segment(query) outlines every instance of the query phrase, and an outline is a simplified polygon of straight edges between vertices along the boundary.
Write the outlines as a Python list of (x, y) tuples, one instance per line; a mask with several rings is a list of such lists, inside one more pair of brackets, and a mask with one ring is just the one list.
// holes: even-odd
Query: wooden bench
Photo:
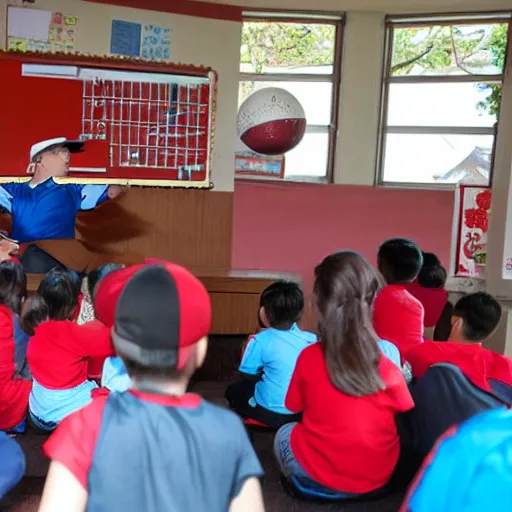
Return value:
[[(281, 279), (300, 282), (298, 275), (281, 272), (272, 272), (252, 270), (232, 270), (192, 269), (193, 273), (201, 280), (210, 294), (213, 312), (213, 322), (211, 334), (222, 335), (246, 335), (259, 329), (258, 318), (259, 298), (263, 290), (274, 281)], [(35, 292), (43, 276), (39, 274), (27, 274), (27, 285), (29, 294)]]

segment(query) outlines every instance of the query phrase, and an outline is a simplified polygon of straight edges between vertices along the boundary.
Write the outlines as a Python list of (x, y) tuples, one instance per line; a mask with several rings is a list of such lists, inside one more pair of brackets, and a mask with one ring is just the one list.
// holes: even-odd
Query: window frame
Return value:
[[(292, 176), (288, 178), (279, 179), (280, 182), (288, 182), (333, 183), (339, 122), (340, 97), (342, 76), (343, 39), (346, 14), (341, 12), (301, 11), (275, 10), (255, 10), (247, 9), (242, 12), (242, 29), (244, 23), (256, 22), (265, 23), (294, 23), (332, 25), (336, 28), (333, 61), (333, 73), (326, 74), (264, 73), (247, 73), (239, 71), (238, 92), (242, 82), (303, 82), (332, 83), (330, 121), (328, 125), (307, 125), (305, 133), (328, 133), (328, 152), (326, 176)], [(236, 180), (243, 179), (268, 180), (275, 181), (275, 178), (261, 177), (253, 178), (245, 176), (235, 176)]]
[[(494, 166), (494, 156), (499, 128), (499, 112), (495, 125), (490, 127), (436, 126), (388, 126), (389, 94), (390, 84), (427, 84), (482, 83), (491, 82), (504, 84), (512, 38), (512, 11), (498, 11), (497, 12), (432, 15), (408, 15), (386, 16), (385, 23), (385, 38), (381, 88), (377, 153), (375, 179), (375, 186), (394, 188), (402, 188), (454, 190), (460, 183), (432, 183), (388, 181), (384, 180), (387, 134), (406, 134), (427, 135), (431, 134), (456, 135), (490, 135), (494, 137), (491, 152), (491, 159), (488, 188), (492, 186)], [(393, 39), (395, 29), (436, 26), (457, 26), (480, 25), (487, 23), (508, 23), (508, 41), (502, 74), (492, 75), (484, 75), (480, 74), (470, 75), (404, 75), (394, 76), (390, 73), (393, 56)]]

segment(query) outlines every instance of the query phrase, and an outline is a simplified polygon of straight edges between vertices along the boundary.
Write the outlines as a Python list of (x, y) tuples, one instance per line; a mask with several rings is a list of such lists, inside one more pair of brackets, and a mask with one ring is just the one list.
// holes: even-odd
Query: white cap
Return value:
[(68, 149), (72, 153), (83, 151), (84, 141), (74, 140), (69, 140), (64, 137), (59, 137), (42, 141), (41, 141), (31, 146), (30, 153), (30, 161), (32, 161), (37, 155), (46, 150), (52, 147), (57, 146), (62, 146)]

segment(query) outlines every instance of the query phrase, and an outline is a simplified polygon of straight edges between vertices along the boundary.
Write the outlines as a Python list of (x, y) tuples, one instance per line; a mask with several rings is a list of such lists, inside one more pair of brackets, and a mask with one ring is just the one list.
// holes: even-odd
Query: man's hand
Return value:
[(4, 239), (0, 239), (0, 261), (4, 261), (9, 260), (10, 256), (16, 253), (19, 249), (19, 245), (12, 241)]
[(114, 199), (120, 195), (126, 188), (118, 185), (110, 185), (107, 192), (109, 199)]

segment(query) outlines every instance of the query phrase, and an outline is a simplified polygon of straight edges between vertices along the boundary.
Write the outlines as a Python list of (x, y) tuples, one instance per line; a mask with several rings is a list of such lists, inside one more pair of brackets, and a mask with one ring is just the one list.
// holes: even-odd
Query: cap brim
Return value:
[(70, 151), (70, 153), (78, 153), (84, 151), (84, 149), (85, 141), (75, 140), (71, 141), (66, 141), (60, 145), (64, 147)]
[(119, 352), (124, 356), (135, 362), (145, 366), (160, 368), (174, 367), (179, 371), (183, 370), (195, 349), (195, 343), (190, 345), (177, 348), (179, 349), (147, 350), (134, 343), (119, 336), (114, 327), (112, 328), (111, 333), (112, 340), (115, 348)]

